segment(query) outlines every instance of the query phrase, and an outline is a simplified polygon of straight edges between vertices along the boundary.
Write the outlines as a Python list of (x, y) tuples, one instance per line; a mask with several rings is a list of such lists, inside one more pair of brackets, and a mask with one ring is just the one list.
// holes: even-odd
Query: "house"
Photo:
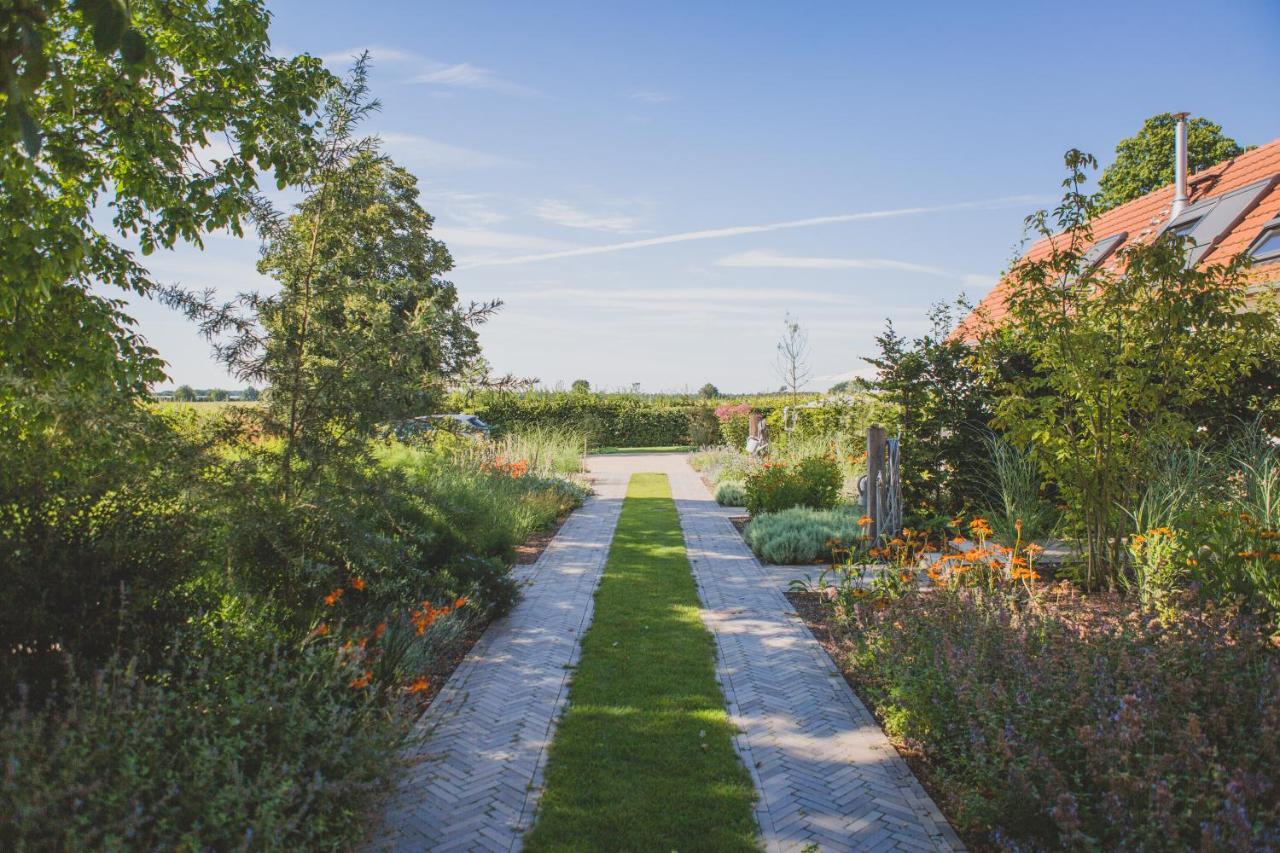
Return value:
[[(1280, 138), (1192, 175), (1186, 176), (1185, 121), (1179, 124), (1177, 159), (1179, 181), (1100, 214), (1091, 223), (1095, 242), (1085, 255), (1085, 263), (1106, 268), (1116, 261), (1116, 252), (1124, 246), (1150, 242), (1169, 229), (1195, 240), (1188, 260), (1197, 264), (1224, 263), (1241, 251), (1249, 254), (1254, 262), (1247, 276), (1254, 286), (1280, 286)], [(1006, 275), (956, 329), (956, 334), (970, 340), (979, 336), (985, 328), (999, 325), (1007, 315), (1006, 299), (1014, 282)], [(1050, 255), (1050, 239), (1038, 241), (1025, 255), (1024, 260), (1038, 260)]]

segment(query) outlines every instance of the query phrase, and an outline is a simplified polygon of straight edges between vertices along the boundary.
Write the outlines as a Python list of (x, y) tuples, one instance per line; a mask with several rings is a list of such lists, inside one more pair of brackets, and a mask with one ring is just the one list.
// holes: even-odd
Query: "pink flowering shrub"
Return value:
[(973, 587), (912, 594), (857, 607), (838, 628), (848, 651), (844, 664), (892, 733), (922, 751), (932, 766), (944, 806), (958, 827), (1004, 849), (1152, 849), (1267, 850), (1280, 848), (1280, 654), (1264, 625), (1235, 613), (1213, 609), (1154, 620), (1123, 603), (1055, 599), (1052, 592), (1035, 600)]

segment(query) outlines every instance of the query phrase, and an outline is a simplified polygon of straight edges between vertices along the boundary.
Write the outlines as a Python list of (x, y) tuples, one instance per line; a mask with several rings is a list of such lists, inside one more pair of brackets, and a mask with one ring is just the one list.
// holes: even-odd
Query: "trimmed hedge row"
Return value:
[(585, 433), (591, 445), (597, 447), (647, 447), (691, 444), (691, 421), (704, 406), (692, 404), (681, 406), (654, 403), (639, 397), (587, 394), (496, 394), (485, 396), (466, 408), (494, 428), (497, 433), (543, 428), (573, 429)]
[[(452, 410), (473, 413), (492, 426), (497, 434), (535, 429), (566, 429), (583, 432), (594, 447), (637, 447), (687, 445), (705, 446), (723, 442), (738, 448), (745, 446), (747, 427), (746, 411), (755, 410), (765, 413), (773, 440), (784, 436), (783, 409), (791, 400), (783, 394), (718, 400), (719, 406), (693, 396), (535, 391), (525, 393), (489, 392), (467, 398), (460, 395), (451, 401)], [(851, 435), (861, 434), (871, 422), (892, 423), (897, 419), (891, 407), (869, 398), (798, 410), (795, 420), (795, 438), (846, 432)], [(801, 403), (819, 399), (816, 395), (801, 396)]]

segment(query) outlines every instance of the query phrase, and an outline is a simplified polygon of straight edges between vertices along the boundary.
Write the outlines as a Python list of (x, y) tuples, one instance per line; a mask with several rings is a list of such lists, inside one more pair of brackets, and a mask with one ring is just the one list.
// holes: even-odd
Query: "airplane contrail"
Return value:
[(481, 260), (459, 266), (458, 270), (487, 266), (510, 265), (566, 258), (603, 254), (669, 244), (761, 233), (839, 223), (893, 218), (914, 215), (976, 209), (997, 209), (1038, 203), (1043, 201), (1042, 196), (1018, 195), (985, 200), (929, 206), (840, 214), (763, 224), (726, 227), (678, 233), (601, 245), (500, 258)]

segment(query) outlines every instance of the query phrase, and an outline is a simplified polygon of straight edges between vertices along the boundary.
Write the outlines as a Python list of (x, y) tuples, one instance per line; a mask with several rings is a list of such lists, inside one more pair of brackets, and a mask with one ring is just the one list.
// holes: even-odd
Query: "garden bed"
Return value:
[(1280, 689), (1280, 652), (1255, 620), (1230, 611), (1168, 613), (1161, 620), (1115, 595), (1081, 595), (1065, 583), (1042, 589), (1033, 608), (1023, 599), (968, 590), (912, 593), (899, 599), (862, 604), (842, 615), (829, 608), (817, 592), (791, 592), (789, 600), (966, 843), (975, 849), (1145, 848), (1266, 849), (1280, 831), (1280, 715), (1274, 708)]

